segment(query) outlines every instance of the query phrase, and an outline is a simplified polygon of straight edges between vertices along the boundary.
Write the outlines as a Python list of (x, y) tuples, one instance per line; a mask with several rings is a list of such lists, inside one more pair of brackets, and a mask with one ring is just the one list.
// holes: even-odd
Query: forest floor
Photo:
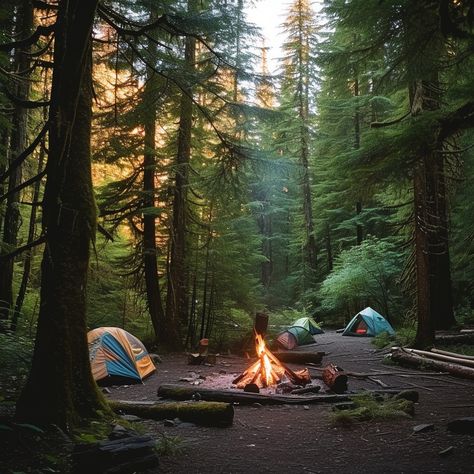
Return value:
[[(164, 422), (150, 421), (142, 422), (148, 432), (158, 437), (165, 436), (179, 447), (178, 452), (160, 458), (160, 468), (148, 472), (193, 474), (282, 473), (302, 474), (315, 473), (474, 473), (474, 435), (452, 433), (447, 428), (447, 423), (457, 418), (474, 416), (474, 381), (443, 375), (429, 375), (425, 372), (385, 364), (383, 351), (376, 351), (369, 338), (344, 337), (332, 330), (316, 337), (317, 343), (299, 348), (304, 351), (326, 351), (322, 366), (332, 362), (347, 371), (371, 373), (391, 388), (417, 390), (420, 396), (413, 417), (359, 422), (347, 425), (335, 424), (332, 418), (332, 404), (260, 406), (236, 406), (233, 426), (226, 428), (212, 428), (177, 422), (172, 426), (165, 426)], [(164, 354), (155, 374), (140, 385), (110, 387), (108, 398), (123, 400), (157, 400), (157, 389), (163, 382), (190, 385), (200, 375), (199, 386), (213, 388), (230, 388), (231, 379), (250, 365), (251, 359), (234, 356), (218, 356), (215, 366), (189, 366), (185, 354)], [(348, 390), (380, 389), (376, 382), (349, 377)], [(423, 424), (434, 425), (427, 431), (415, 432), (414, 427)], [(380, 375), (384, 372), (407, 372), (396, 375)], [(286, 365), (297, 370), (303, 367), (293, 364)]]

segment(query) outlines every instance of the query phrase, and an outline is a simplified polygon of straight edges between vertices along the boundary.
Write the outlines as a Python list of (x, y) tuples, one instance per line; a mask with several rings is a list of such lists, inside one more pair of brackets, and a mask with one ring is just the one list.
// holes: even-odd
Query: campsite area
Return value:
[[(160, 467), (147, 472), (176, 473), (335, 473), (365, 472), (370, 473), (394, 472), (401, 473), (472, 473), (474, 466), (474, 439), (473, 435), (453, 433), (447, 429), (448, 422), (458, 418), (474, 416), (474, 381), (443, 375), (435, 376), (430, 372), (383, 363), (387, 350), (377, 350), (371, 343), (372, 338), (358, 337), (344, 337), (334, 331), (327, 331), (316, 336), (316, 344), (299, 347), (294, 351), (325, 351), (321, 366), (332, 362), (347, 371), (373, 374), (372, 379), (377, 379), (394, 389), (418, 390), (419, 397), (414, 416), (390, 419), (340, 424), (332, 422), (333, 405), (328, 403), (267, 406), (256, 404), (248, 406), (234, 405), (235, 413), (232, 426), (225, 428), (209, 428), (181, 422), (143, 421), (146, 431), (158, 437), (164, 436), (175, 444), (176, 452), (160, 457)], [(143, 384), (111, 387), (107, 397), (116, 400), (157, 401), (157, 388), (163, 384), (177, 384), (190, 386), (197, 382), (196, 391), (203, 387), (216, 387), (248, 367), (251, 361), (244, 357), (218, 355), (215, 365), (190, 366), (184, 353), (164, 354), (155, 374), (146, 379)], [(371, 390), (382, 388), (375, 382), (348, 376), (348, 391)], [(432, 425), (417, 433), (414, 428), (423, 424)], [(287, 364), (295, 370), (302, 367), (296, 364)], [(317, 370), (309, 369), (312, 375), (318, 374)], [(380, 375), (390, 373), (399, 375)]]

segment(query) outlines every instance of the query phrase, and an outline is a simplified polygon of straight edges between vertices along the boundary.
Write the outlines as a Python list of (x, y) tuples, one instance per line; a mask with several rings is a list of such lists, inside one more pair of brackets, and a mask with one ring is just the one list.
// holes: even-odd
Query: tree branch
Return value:
[(396, 119), (390, 121), (382, 122), (371, 122), (370, 127), (373, 128), (381, 128), (387, 126), (393, 125), (400, 122), (410, 115), (410, 112), (407, 112), (407, 113), (400, 117)]
[(35, 240), (26, 244), (25, 245), (20, 247), (9, 253), (0, 255), (0, 262), (2, 262), (10, 260), (14, 258), (24, 252), (45, 242), (46, 240), (46, 234), (43, 234)]
[(2, 202), (10, 196), (16, 193), (22, 189), (29, 186), (42, 179), (46, 174), (46, 170), (43, 170), (43, 171), (35, 176), (28, 180), (11, 190), (1, 196), (0, 197), (0, 203)]
[(10, 51), (14, 49), (35, 44), (41, 36), (49, 36), (54, 32), (55, 28), (55, 23), (46, 26), (42, 25), (39, 25), (32, 35), (24, 39), (8, 43), (0, 44), (0, 51)]
[(9, 177), (12, 172), (34, 151), (37, 146), (42, 140), (46, 133), (49, 129), (49, 122), (46, 122), (42, 129), (30, 145), (21, 153), (16, 158), (12, 160), (9, 167), (0, 177), (0, 182), (2, 182)]

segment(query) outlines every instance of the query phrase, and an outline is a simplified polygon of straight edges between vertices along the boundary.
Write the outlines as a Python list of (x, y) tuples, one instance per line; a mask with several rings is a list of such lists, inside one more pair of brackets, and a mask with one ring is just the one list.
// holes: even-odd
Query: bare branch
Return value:
[(46, 239), (46, 235), (44, 234), (33, 241), (28, 243), (23, 246), (19, 247), (13, 251), (9, 253), (0, 255), (0, 262), (2, 262), (10, 260), (14, 258), (24, 252), (43, 243), (45, 243)]

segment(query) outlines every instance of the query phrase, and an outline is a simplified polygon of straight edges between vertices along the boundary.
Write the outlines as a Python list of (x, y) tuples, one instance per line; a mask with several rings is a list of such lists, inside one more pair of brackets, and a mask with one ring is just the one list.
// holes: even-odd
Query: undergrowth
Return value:
[(339, 424), (351, 424), (357, 422), (385, 419), (410, 418), (414, 413), (414, 405), (412, 401), (404, 399), (388, 398), (384, 398), (380, 399), (370, 395), (362, 395), (352, 398), (354, 408), (334, 411), (331, 415), (331, 422)]

